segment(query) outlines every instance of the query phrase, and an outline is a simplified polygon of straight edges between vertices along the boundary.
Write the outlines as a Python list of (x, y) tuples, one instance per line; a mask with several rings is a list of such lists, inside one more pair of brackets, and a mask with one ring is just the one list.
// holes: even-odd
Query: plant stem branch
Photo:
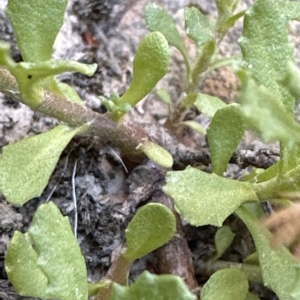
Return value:
[(234, 267), (243, 270), (246, 274), (248, 278), (249, 281), (257, 282), (259, 283), (263, 283), (263, 281), (260, 267), (257, 265), (238, 263), (219, 260), (215, 262), (209, 261), (204, 261), (200, 260), (195, 262), (195, 274), (197, 275), (204, 276), (208, 278), (209, 277), (217, 271), (222, 269)]
[[(55, 118), (74, 127), (81, 126), (85, 124), (89, 124), (89, 128), (86, 134), (99, 137), (102, 141), (107, 142), (111, 141), (122, 150), (123, 153), (135, 157), (143, 156), (143, 153), (135, 148), (141, 143), (146, 140), (151, 140), (144, 130), (126, 122), (122, 121), (118, 124), (110, 119), (107, 115), (97, 113), (88, 108), (67, 100), (59, 96), (48, 91), (43, 91), (42, 95), (43, 99), (42, 103), (38, 106), (33, 108), (34, 110)], [(23, 102), (21, 93), (20, 93), (16, 79), (6, 69), (0, 68), (0, 92), (15, 99), (20, 102)]]

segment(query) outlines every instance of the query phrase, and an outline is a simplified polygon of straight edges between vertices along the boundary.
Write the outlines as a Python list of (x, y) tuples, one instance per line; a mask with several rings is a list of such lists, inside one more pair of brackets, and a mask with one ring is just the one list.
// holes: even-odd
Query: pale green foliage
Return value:
[(112, 298), (111, 296), (110, 300), (155, 300), (164, 300), (168, 299), (177, 300), (196, 300), (196, 296), (189, 291), (184, 282), (182, 278), (172, 275), (153, 275), (146, 271), (144, 271), (130, 287), (124, 287), (114, 283)]
[(195, 121), (183, 121), (185, 122), (181, 122), (180, 124), (185, 125), (189, 127), (195, 131), (196, 132), (201, 134), (206, 135), (206, 129), (201, 125), (197, 122)]
[(149, 141), (143, 143), (137, 148), (144, 152), (147, 156), (149, 158), (155, 162), (156, 163), (166, 168), (171, 168), (173, 164), (173, 159), (171, 155), (168, 151), (156, 144)]
[(222, 178), (214, 174), (208, 174), (195, 168), (189, 167), (183, 171), (172, 171), (167, 173), (166, 181), (167, 183), (163, 189), (165, 193), (173, 199), (178, 210), (185, 220), (194, 226), (211, 225), (221, 226), (224, 220), (232, 213), (243, 203), (250, 200), (257, 201), (257, 197), (250, 183), (244, 182), (240, 182), (228, 179)]
[(28, 296), (39, 297), (44, 294), (47, 287), (48, 281), (47, 277), (37, 263), (38, 255), (34, 249), (31, 244), (31, 236), (27, 233), (23, 234), (16, 230), (12, 238), (5, 256), (5, 269), (9, 279), (18, 293), (23, 296)]
[(174, 214), (164, 205), (157, 203), (151, 203), (139, 209), (129, 224), (125, 232), (127, 249), (124, 255), (127, 259), (133, 261), (153, 251), (169, 241), (175, 233), (176, 227), (176, 222)]
[(56, 165), (61, 153), (73, 136), (79, 132), (83, 128), (72, 129), (66, 126), (60, 125), (50, 131), (24, 139), (20, 141), (2, 148), (3, 153), (0, 157), (0, 168), (1, 172), (0, 181), (0, 190), (11, 204), (22, 204), (35, 197), (40, 196), (47, 184), (50, 176)]
[(44, 298), (54, 298), (62, 300), (86, 300), (88, 291), (87, 287), (87, 276), (85, 263), (76, 239), (73, 234), (67, 217), (63, 217), (57, 207), (51, 201), (50, 203), (41, 205), (36, 212), (29, 228), (28, 233), (24, 234), (16, 232), (8, 249), (5, 262), (5, 268), (9, 278), (18, 292), (23, 295)]
[(276, 293), (280, 300), (292, 300), (291, 293), (293, 290), (299, 283), (296, 276), (297, 274), (294, 266), (295, 262), (294, 258), (290, 252), (286, 248), (282, 246), (278, 249), (273, 249), (270, 245), (270, 238), (271, 234), (259, 224), (259, 220), (255, 219), (251, 213), (244, 207), (240, 207), (236, 212), (239, 218), (241, 218), (250, 231), (254, 241), (259, 258), (259, 262), (262, 273), (264, 284)]
[(199, 47), (205, 44), (214, 38), (212, 30), (212, 26), (206, 17), (197, 8), (193, 7), (186, 7), (184, 13), (185, 11), (185, 29), (188, 36), (193, 40), (194, 40)]
[(145, 13), (146, 25), (149, 31), (158, 31), (162, 33), (165, 37), (170, 45), (175, 46), (182, 54), (188, 66), (188, 57), (187, 50), (182, 38), (179, 33), (171, 16), (161, 7), (155, 4), (151, 4), (146, 7)]
[(245, 300), (260, 300), (260, 299), (257, 295), (251, 294), (253, 293), (248, 292), (246, 296)]
[(294, 121), (293, 115), (291, 113), (287, 113), (282, 107), (278, 98), (269, 90), (262, 85), (257, 85), (254, 80), (250, 78), (248, 74), (244, 72), (240, 72), (240, 77), (243, 83), (242, 90), (239, 97), (241, 100), (241, 109), (246, 118), (248, 124), (261, 135), (265, 142), (269, 142), (278, 140), (283, 142), (292, 143), (300, 143), (299, 133), (300, 125)]
[(63, 19), (68, 0), (54, 0), (50, 1), (30, 0), (9, 0), (5, 11), (16, 35), (17, 43), (24, 61), (33, 62), (37, 62), (49, 60), (51, 59), (52, 47), (56, 37), (63, 23)]
[(166, 89), (162, 88), (161, 88), (157, 90), (157, 94), (162, 102), (169, 105), (171, 104), (171, 98), (169, 93)]
[(257, 82), (266, 86), (278, 100), (282, 109), (286, 112), (293, 113), (294, 99), (288, 90), (283, 86), (278, 84), (278, 80), (286, 76), (289, 62), (293, 60), (293, 48), (288, 39), (288, 26), (289, 18), (283, 14), (282, 3), (287, 3), (290, 1), (258, 0), (253, 5), (245, 14), (244, 25), (242, 35), (239, 40), (243, 56), (244, 66), (249, 69)]
[(227, 300), (241, 300), (245, 299), (248, 292), (248, 282), (246, 274), (243, 271), (236, 268), (229, 268), (221, 270), (214, 273), (207, 282), (206, 282), (201, 291), (201, 300), (214, 300), (218, 299)]
[(12, 25), (22, 57), (25, 62), (14, 63), (9, 56), (9, 49), (5, 46), (1, 45), (0, 62), (5, 67), (16, 77), (24, 103), (32, 107), (38, 106), (42, 102), (41, 92), (41, 88), (49, 90), (69, 100), (83, 105), (76, 93), (71, 87), (63, 86), (57, 82), (53, 75), (68, 71), (79, 72), (91, 76), (95, 71), (98, 65), (94, 64), (89, 66), (75, 62), (58, 60), (51, 60), (52, 51), (52, 47), (56, 37), (63, 23), (63, 18), (67, 3), (67, 0), (56, 0), (49, 2), (41, 2), (38, 0), (31, 1), (27, 0), (21, 1), (9, 0), (6, 10), (6, 13)]
[(133, 78), (128, 88), (122, 97), (104, 101), (104, 103), (109, 111), (113, 119), (117, 120), (128, 111), (127, 105), (128, 107), (136, 105), (141, 100), (149, 93), (150, 93), (160, 79), (167, 73), (169, 65), (170, 53), (168, 42), (162, 34), (158, 32), (149, 33), (149, 34), (141, 40), (133, 61)]
[(297, 273), (296, 277), (297, 275), (298, 280), (296, 281), (295, 282), (295, 286), (291, 293), (291, 298), (294, 300), (298, 300), (300, 297), (300, 287), (298, 283), (299, 283), (300, 273), (300, 266), (298, 261), (295, 266), (295, 268)]
[[(226, 107), (226, 104), (218, 98), (205, 94), (197, 93), (199, 94), (195, 94), (194, 103), (194, 104), (197, 108), (197, 109), (209, 117), (212, 118), (218, 110), (223, 108)], [(193, 94), (191, 94), (189, 96), (190, 98)]]
[(220, 228), (217, 231), (214, 238), (216, 249), (217, 252), (215, 257), (213, 258), (216, 260), (222, 256), (227, 249), (231, 244), (233, 240), (235, 235), (231, 230), (229, 226), (228, 226), (225, 225)]
[(244, 119), (239, 107), (237, 104), (232, 104), (218, 110), (213, 117), (211, 122), (207, 131), (207, 135), (210, 151), (211, 156), (212, 168), (213, 172), (221, 176), (222, 176), (231, 157), (234, 151), (237, 147), (240, 141), (243, 136), (245, 130)]

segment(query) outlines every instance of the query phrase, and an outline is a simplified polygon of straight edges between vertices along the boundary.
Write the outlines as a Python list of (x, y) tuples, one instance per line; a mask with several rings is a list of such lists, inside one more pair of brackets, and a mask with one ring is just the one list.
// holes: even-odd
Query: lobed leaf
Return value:
[(191, 224), (196, 226), (209, 225), (222, 226), (223, 221), (239, 207), (243, 203), (250, 200), (254, 201), (258, 201), (251, 184), (247, 182), (241, 182), (220, 177), (214, 174), (209, 174), (188, 166), (184, 171), (172, 171), (167, 173), (166, 180), (167, 184), (163, 188), (165, 193), (172, 198), (178, 210), (184, 219)]
[(174, 300), (195, 300), (198, 298), (189, 291), (182, 278), (178, 276), (170, 275), (154, 275), (146, 271), (144, 271), (130, 287), (126, 287), (116, 284), (113, 285), (113, 292), (110, 300), (154, 300), (152, 299), (159, 300), (171, 299)]
[(219, 270), (212, 275), (209, 279), (204, 285), (201, 291), (201, 300), (214, 300), (218, 299), (227, 300), (239, 300), (246, 299), (248, 292), (249, 285), (248, 283), (247, 276), (242, 270), (235, 268), (228, 268)]
[(259, 262), (263, 277), (264, 285), (273, 290), (277, 295), (280, 300), (292, 300), (291, 293), (295, 286), (296, 275), (297, 275), (294, 265), (295, 262), (293, 257), (289, 250), (282, 246), (280, 248), (276, 249), (271, 248), (270, 243), (270, 232), (259, 224), (259, 221), (252, 216), (243, 206), (237, 209), (236, 213), (246, 225), (250, 231), (254, 241), (259, 258)]
[(150, 203), (139, 209), (130, 222), (125, 232), (126, 238), (127, 249), (124, 255), (127, 259), (133, 261), (149, 253), (165, 244), (172, 238), (175, 233), (176, 227), (176, 222), (175, 217), (171, 210), (159, 203)]
[(61, 125), (45, 133), (30, 137), (10, 145), (4, 146), (0, 158), (0, 190), (11, 204), (22, 204), (35, 197), (40, 196), (44, 189), (48, 183), (49, 178), (53, 171), (62, 152), (73, 136), (82, 130), (82, 127), (74, 129)]
[(31, 296), (36, 296), (42, 298), (52, 298), (64, 300), (86, 300), (88, 296), (87, 273), (84, 259), (81, 254), (79, 246), (73, 234), (67, 217), (63, 217), (58, 209), (53, 202), (49, 202), (40, 206), (34, 216), (27, 234), (16, 233), (12, 243), (9, 247), (5, 263), (9, 278), (18, 292)]
[(54, 0), (50, 1), (30, 0), (9, 0), (5, 11), (12, 27), (17, 40), (17, 44), (19, 48), (24, 61), (35, 62), (48, 60), (51, 58), (52, 50), (55, 39), (63, 23), (64, 14), (68, 0)]
[(213, 172), (221, 176), (222, 176), (231, 157), (233, 153), (237, 147), (240, 141), (243, 136), (245, 129), (245, 124), (243, 116), (239, 107), (237, 104), (232, 104), (218, 110), (215, 114), (211, 122), (207, 131), (207, 135), (210, 152), (211, 156), (212, 168)]

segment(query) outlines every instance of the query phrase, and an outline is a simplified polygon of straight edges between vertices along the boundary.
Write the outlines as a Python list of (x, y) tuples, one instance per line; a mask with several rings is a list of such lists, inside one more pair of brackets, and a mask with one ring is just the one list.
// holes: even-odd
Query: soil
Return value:
[[(124, 243), (124, 233), (126, 226), (138, 208), (148, 202), (163, 198), (161, 188), (164, 182), (165, 171), (147, 160), (137, 163), (121, 156), (119, 149), (91, 138), (75, 137), (64, 151), (51, 177), (47, 187), (41, 196), (31, 200), (21, 207), (11, 206), (0, 194), (0, 299), (34, 299), (18, 296), (8, 281), (4, 269), (4, 255), (14, 230), (26, 231), (34, 213), (39, 205), (50, 200), (55, 202), (65, 216), (68, 216), (73, 227), (75, 212), (78, 216), (78, 241), (86, 261), (89, 281), (94, 282), (105, 276), (117, 252)], [(54, 56), (89, 63), (97, 63), (99, 67), (95, 75), (91, 78), (78, 74), (64, 74), (60, 76), (61, 80), (73, 86), (88, 106), (99, 113), (104, 113), (105, 109), (97, 96), (102, 95), (107, 96), (116, 91), (121, 94), (125, 91), (132, 76), (132, 60), (139, 41), (147, 32), (143, 15), (144, 8), (147, 3), (155, 2), (165, 7), (176, 20), (181, 32), (183, 32), (183, 8), (187, 5), (195, 5), (212, 18), (216, 16), (216, 9), (213, 1), (163, 0), (152, 1), (92, 0), (72, 0), (69, 5), (64, 26), (55, 44)], [(5, 96), (0, 95), (0, 149), (7, 144), (17, 141), (24, 137), (43, 132), (55, 126), (58, 122), (51, 118), (32, 111), (25, 106)], [(180, 256), (192, 257), (195, 266), (206, 261), (215, 254), (214, 237), (217, 228), (210, 226), (197, 228), (189, 225), (179, 218), (179, 223), (183, 223), (180, 231), (185, 254)], [(145, 128), (155, 128), (166, 120), (169, 111), (166, 106), (157, 100), (156, 94), (152, 93), (130, 113), (130, 118)], [(209, 75), (200, 88), (204, 92), (219, 97), (227, 102), (233, 102), (238, 88), (238, 83), (232, 72), (226, 68), (221, 68)], [(231, 215), (226, 222), (235, 234), (234, 242), (221, 259), (235, 262), (239, 262), (254, 251), (253, 241), (247, 229), (240, 220)], [(173, 57), (168, 75), (159, 83), (159, 87), (167, 87), (173, 101), (179, 98), (182, 91), (182, 83), (185, 70), (181, 57), (176, 49), (172, 49)], [(131, 282), (144, 270), (161, 273), (160, 265), (165, 261), (164, 252), (155, 252), (139, 260), (133, 265), (130, 276)], [(8, 41), (12, 46), (12, 56), (17, 62), (22, 59), (16, 46), (12, 31), (3, 12), (6, 1), (0, 0), (0, 40)], [(241, 21), (239, 21), (226, 37), (221, 45), (224, 56), (229, 56), (239, 52), (237, 41), (241, 31)], [(180, 139), (186, 144), (207, 150), (206, 139), (186, 129), (180, 132)], [(273, 300), (278, 298), (270, 291), (261, 285), (251, 283), (251, 291), (255, 293), (262, 299)], [(208, 278), (208, 274), (190, 271), (191, 281), (196, 278), (191, 290), (198, 291)], [(241, 145), (245, 149), (259, 149), (265, 146), (248, 134)], [(231, 164), (225, 175), (232, 178), (238, 178), (243, 170), (235, 164)], [(188, 115), (207, 125), (208, 120), (192, 109)], [(73, 171), (75, 175), (75, 189), (78, 211), (74, 212), (72, 177)], [(250, 1), (241, 1), (240, 9), (246, 8)], [(186, 39), (192, 53), (194, 49), (190, 41)], [(209, 170), (209, 164), (202, 167)], [(183, 164), (176, 168), (184, 168)]]

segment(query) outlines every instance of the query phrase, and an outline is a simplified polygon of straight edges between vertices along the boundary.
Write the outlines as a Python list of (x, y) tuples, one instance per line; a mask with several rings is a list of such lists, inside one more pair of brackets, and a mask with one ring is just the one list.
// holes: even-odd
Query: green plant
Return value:
[[(190, 224), (200, 226), (209, 224), (220, 227), (214, 239), (218, 253), (212, 259), (216, 264), (233, 239), (233, 235), (228, 227), (221, 227), (226, 218), (233, 212), (245, 223), (252, 235), (256, 248), (258, 260), (251, 269), (245, 263), (242, 269), (228, 268), (215, 272), (204, 286), (201, 293), (201, 299), (257, 299), (248, 289), (248, 280), (260, 280), (277, 294), (280, 299), (299, 299), (299, 266), (290, 251), (282, 246), (274, 250), (270, 245), (271, 233), (258, 223), (263, 214), (259, 202), (267, 200), (271, 202), (282, 198), (282, 192), (297, 192), (299, 188), (299, 124), (294, 121), (293, 111), (295, 100), (299, 95), (299, 72), (293, 61), (293, 50), (288, 41), (288, 23), (290, 19), (300, 20), (300, 4), (292, 1), (258, 0), (245, 12), (234, 13), (239, 1), (217, 0), (218, 17), (215, 22), (209, 21), (198, 9), (191, 7), (185, 8), (185, 27), (187, 35), (194, 41), (198, 53), (191, 64), (188, 51), (172, 19), (165, 10), (155, 4), (147, 6), (145, 14), (147, 26), (151, 32), (141, 42), (133, 62), (133, 79), (123, 96), (111, 95), (110, 99), (101, 98), (108, 111), (107, 115), (100, 115), (88, 109), (70, 87), (57, 82), (53, 75), (66, 71), (74, 71), (92, 75), (96, 66), (51, 59), (52, 45), (61, 25), (67, 1), (53, 1), (49, 2), (9, 0), (6, 13), (13, 27), (24, 62), (16, 63), (9, 57), (9, 45), (0, 42), (0, 91), (31, 107), (66, 123), (47, 132), (4, 147), (0, 160), (0, 190), (11, 204), (21, 204), (42, 193), (63, 150), (74, 135), (97, 135), (105, 140), (111, 139), (127, 156), (137, 158), (144, 154), (166, 168), (170, 168), (173, 163), (171, 155), (141, 129), (124, 122), (122, 117), (155, 87), (156, 83), (167, 73), (170, 54), (169, 45), (175, 46), (182, 54), (186, 67), (186, 78), (182, 98), (173, 102), (165, 89), (157, 93), (170, 107), (169, 121), (175, 127), (181, 123), (182, 110), (194, 105), (203, 113), (212, 119), (207, 131), (199, 124), (191, 120), (182, 123), (207, 136), (213, 173), (209, 174), (190, 166), (182, 171), (168, 171), (164, 192), (172, 198), (181, 216)], [(98, 295), (99, 299), (196, 299), (180, 278), (172, 275), (155, 276), (146, 272), (132, 285), (127, 288), (128, 272), (133, 261), (159, 247), (171, 239), (175, 232), (175, 217), (169, 209), (159, 204), (148, 204), (140, 209), (129, 224), (126, 233), (127, 244), (105, 278), (98, 283), (88, 286), (83, 258), (69, 225), (52, 202), (39, 207), (27, 233), (16, 232), (8, 249), (5, 262), (7, 274), (20, 294), (46, 298), (71, 299), (87, 299), (89, 295)], [(265, 142), (280, 141), (280, 160), (266, 170), (256, 170), (246, 178), (240, 181), (224, 178), (223, 174), (231, 157), (247, 128), (255, 130)], [(226, 104), (219, 99), (197, 92), (199, 84), (211, 70), (225, 65), (231, 66), (240, 80), (239, 104)], [(218, 46), (229, 29), (244, 15), (243, 33), (239, 40), (242, 56), (221, 59)], [(34, 15), (37, 5), (43, 19)]]

